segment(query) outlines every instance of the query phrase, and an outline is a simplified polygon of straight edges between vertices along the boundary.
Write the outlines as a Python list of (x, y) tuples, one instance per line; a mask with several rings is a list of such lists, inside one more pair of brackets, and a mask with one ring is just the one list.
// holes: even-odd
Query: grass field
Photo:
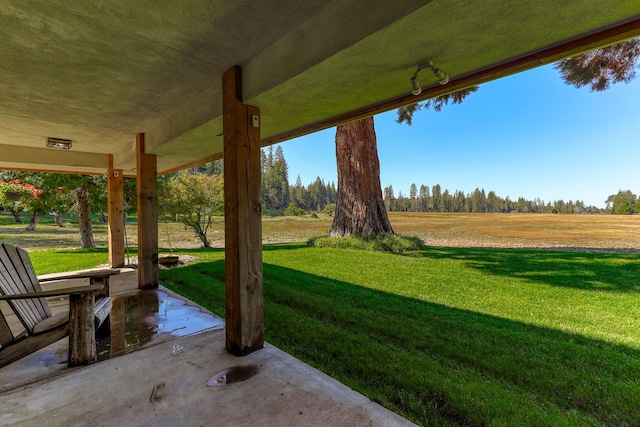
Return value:
[[(640, 216), (598, 215), (504, 214), (407, 213), (392, 212), (389, 217), (396, 233), (419, 236), (430, 246), (467, 247), (548, 248), (586, 251), (632, 252), (640, 253)], [(51, 248), (76, 248), (79, 244), (77, 224), (69, 222), (67, 227), (61, 229), (55, 226), (52, 219), (45, 216), (34, 233), (25, 231), (26, 224), (14, 224), (10, 215), (0, 214), (0, 241), (15, 241), (31, 250)], [(276, 217), (263, 219), (263, 240), (264, 244), (307, 241), (311, 237), (326, 234), (330, 228), (332, 218), (320, 213), (319, 218), (303, 217)], [(201, 244), (191, 231), (179, 223), (159, 223), (159, 244), (161, 248), (199, 248)], [(224, 247), (224, 225), (222, 217), (216, 218), (208, 234), (214, 247)], [(93, 221), (95, 241), (99, 247), (106, 247), (106, 225)], [(127, 240), (130, 247), (137, 246), (137, 226), (134, 218), (128, 218), (127, 223)]]
[[(264, 221), (264, 271), (265, 336), (268, 341), (420, 425), (481, 426), (640, 426), (640, 220), (639, 216), (395, 214), (390, 217), (397, 232), (418, 235), (429, 244), (422, 250), (399, 254), (316, 248), (300, 243), (272, 243), (304, 240), (327, 231), (331, 218), (269, 218)], [(197, 241), (178, 225), (169, 224), (173, 243), (180, 253), (195, 255), (199, 261), (179, 268), (161, 271), (161, 283), (219, 314), (224, 315), (224, 250), (197, 248)], [(105, 248), (88, 251), (45, 251), (32, 254), (38, 273), (64, 265), (71, 269), (83, 267), (107, 257)], [(13, 224), (0, 224), (0, 239), (20, 243), (21, 235)]]
[[(529, 425), (560, 426), (637, 425), (640, 420), (638, 393), (640, 381), (640, 255), (480, 248), (429, 248), (407, 254), (397, 254), (310, 248), (302, 244), (267, 245), (264, 252), (265, 332), (268, 341), (325, 372), (420, 425)], [(224, 314), (224, 255), (222, 250), (199, 251), (200, 263), (160, 273), (164, 284), (218, 313)]]

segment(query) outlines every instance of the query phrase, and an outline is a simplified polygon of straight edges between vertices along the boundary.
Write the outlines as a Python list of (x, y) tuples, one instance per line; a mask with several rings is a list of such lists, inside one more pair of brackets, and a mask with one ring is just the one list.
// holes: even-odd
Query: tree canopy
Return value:
[(283, 211), (289, 204), (290, 198), (288, 176), (288, 166), (284, 157), (283, 151), (281, 146), (277, 147), (274, 154), (273, 146), (270, 146), (267, 152), (261, 150), (262, 162), (262, 197), (263, 209), (267, 211)]
[(627, 83), (635, 78), (640, 54), (640, 39), (633, 39), (621, 43), (598, 49), (570, 58), (559, 61), (555, 67), (560, 73), (563, 80), (568, 84), (578, 88), (586, 86), (590, 87), (591, 91), (605, 91), (613, 84), (622, 82)]
[(162, 203), (174, 214), (175, 219), (193, 230), (206, 248), (211, 246), (207, 233), (215, 215), (221, 215), (224, 210), (224, 186), (222, 176), (217, 174), (209, 175), (201, 173), (194, 174), (187, 171), (182, 171), (169, 178), (161, 192)]

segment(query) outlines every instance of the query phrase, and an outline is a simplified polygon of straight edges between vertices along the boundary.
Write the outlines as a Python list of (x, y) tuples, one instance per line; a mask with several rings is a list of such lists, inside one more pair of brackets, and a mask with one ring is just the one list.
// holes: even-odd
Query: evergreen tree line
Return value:
[(312, 183), (304, 187), (302, 184), (300, 176), (298, 176), (295, 185), (290, 186), (291, 202), (291, 206), (307, 211), (329, 211), (330, 214), (335, 207), (337, 195), (336, 187), (334, 182), (327, 183), (319, 177)]
[(640, 214), (640, 197), (636, 195), (629, 190), (620, 190), (617, 194), (609, 196), (609, 197), (606, 201), (607, 206), (606, 209), (612, 214), (622, 214), (626, 215), (633, 214)]
[(336, 203), (336, 185), (332, 182), (328, 184), (319, 177), (312, 183), (306, 186), (302, 185), (300, 176), (298, 176), (295, 185), (290, 185), (288, 177), (288, 166), (283, 153), (282, 147), (278, 146), (275, 150), (271, 147), (262, 151), (262, 193), (263, 213), (270, 214), (287, 211), (287, 213), (296, 213), (325, 210), (329, 206)]
[(261, 188), (262, 208), (264, 213), (277, 212), (282, 212), (289, 205), (290, 197), (288, 175), (288, 168), (281, 145), (277, 147), (274, 154), (273, 146), (270, 146), (267, 151), (261, 149), (261, 167), (262, 171)]
[[(409, 194), (405, 195), (400, 191), (396, 196), (392, 186), (384, 187), (383, 194), (386, 211), (413, 212), (507, 213), (511, 212), (526, 213), (597, 214), (601, 213), (624, 214), (640, 213), (640, 198), (629, 190), (621, 191), (608, 197), (605, 208), (590, 206), (579, 200), (558, 200), (545, 202), (539, 198), (528, 200), (522, 197), (512, 201), (509, 197), (502, 198), (493, 191), (486, 192), (482, 189), (476, 188), (471, 194), (458, 190), (452, 193), (447, 189), (443, 190), (439, 184), (430, 187), (425, 185), (418, 187), (415, 183), (410, 186)], [(326, 210), (329, 214), (334, 210), (337, 196), (335, 182), (327, 183), (319, 177), (313, 182), (304, 187), (298, 175), (295, 185), (288, 185), (288, 167), (281, 145), (274, 150), (272, 146), (262, 152), (262, 193), (263, 211), (268, 214), (287, 211), (287, 213), (299, 214), (303, 212), (316, 212)]]
[(477, 188), (471, 193), (465, 193), (459, 190), (452, 193), (446, 188), (443, 192), (439, 183), (431, 187), (422, 184), (418, 190), (417, 184), (412, 184), (407, 197), (400, 191), (396, 197), (392, 186), (386, 187), (383, 192), (385, 206), (388, 211), (413, 212), (458, 212), (481, 213), (507, 213), (512, 212), (527, 213), (595, 214), (600, 213), (627, 214), (640, 213), (640, 199), (629, 190), (624, 191), (620, 190), (616, 195), (609, 196), (604, 209), (593, 206), (588, 206), (580, 200), (572, 201), (559, 200), (546, 202), (538, 198), (530, 201), (522, 197), (512, 201), (508, 196), (504, 198), (500, 197), (493, 191), (486, 193), (484, 189)]

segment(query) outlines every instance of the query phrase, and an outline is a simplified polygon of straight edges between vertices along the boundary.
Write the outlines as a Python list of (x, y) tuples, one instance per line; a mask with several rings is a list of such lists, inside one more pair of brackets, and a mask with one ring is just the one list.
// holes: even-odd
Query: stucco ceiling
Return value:
[[(135, 175), (135, 134), (145, 132), (146, 152), (157, 155), (159, 172), (175, 169), (222, 154), (221, 75), (233, 65), (242, 66), (244, 103), (261, 108), (263, 140), (266, 144), (326, 127), (351, 119), (560, 59), (564, 56), (640, 34), (640, 0), (521, 0), (517, 1), (415, 0), (394, 1), (382, 0), (265, 0), (257, 1), (233, 0), (103, 0), (2, 0), (0, 6), (0, 167), (75, 172), (104, 173), (111, 153), (115, 167)], [(452, 77), (449, 84), (441, 88), (432, 74), (424, 72), (419, 76), (425, 90), (421, 98), (410, 95), (409, 79), (419, 61), (432, 60)], [(73, 140), (71, 151), (44, 148), (47, 136)]]

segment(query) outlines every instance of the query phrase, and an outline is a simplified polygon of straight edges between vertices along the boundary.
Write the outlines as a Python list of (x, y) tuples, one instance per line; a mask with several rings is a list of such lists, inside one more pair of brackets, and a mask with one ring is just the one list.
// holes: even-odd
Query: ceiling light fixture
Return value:
[(433, 61), (424, 61), (416, 64), (417, 70), (411, 78), (411, 91), (413, 95), (420, 95), (422, 89), (420, 84), (417, 79), (418, 75), (421, 71), (426, 69), (430, 69), (436, 77), (441, 85), (446, 85), (449, 81), (449, 76), (445, 72), (438, 68), (434, 66)]
[(72, 144), (72, 140), (63, 139), (59, 138), (47, 137), (46, 147), (48, 148), (65, 149), (67, 150), (71, 148)]

